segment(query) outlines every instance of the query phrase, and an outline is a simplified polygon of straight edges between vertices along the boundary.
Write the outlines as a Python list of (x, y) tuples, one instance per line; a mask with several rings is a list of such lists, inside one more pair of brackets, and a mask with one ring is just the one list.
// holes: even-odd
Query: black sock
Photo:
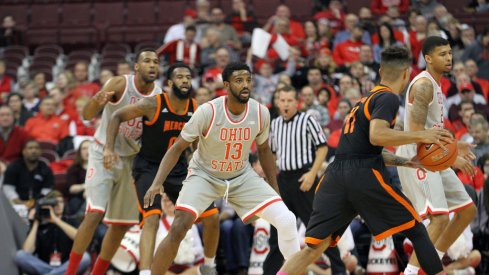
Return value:
[(424, 272), (429, 275), (436, 274), (443, 271), (443, 267), (438, 255), (430, 239), (427, 231), (424, 225), (417, 222), (415, 226), (403, 232), (404, 235), (412, 242), (416, 255), (421, 266)]

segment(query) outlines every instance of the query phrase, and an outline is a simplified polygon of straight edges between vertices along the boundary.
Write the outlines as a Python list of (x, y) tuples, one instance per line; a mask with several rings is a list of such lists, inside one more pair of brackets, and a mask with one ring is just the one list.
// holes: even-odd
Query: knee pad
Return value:
[(279, 238), (288, 239), (292, 239), (297, 237), (297, 221), (295, 216), (291, 211), (287, 210), (276, 216), (274, 224), (273, 224), (277, 230), (277, 233)]

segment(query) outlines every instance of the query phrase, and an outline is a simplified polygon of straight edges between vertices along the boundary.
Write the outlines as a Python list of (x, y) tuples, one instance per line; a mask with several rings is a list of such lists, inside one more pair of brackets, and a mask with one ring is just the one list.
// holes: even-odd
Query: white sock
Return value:
[(279, 250), (280, 250), (284, 258), (287, 259), (295, 253), (301, 249), (300, 248), (297, 230), (296, 219), (295, 215), (290, 211), (282, 201), (280, 201), (271, 204), (259, 213), (257, 215), (267, 221), (277, 229), (278, 241)]
[(404, 275), (417, 275), (420, 268), (410, 264), (409, 263), (406, 267), (406, 269), (404, 271)]
[(445, 253), (446, 252), (441, 252), (440, 250), (436, 249), (436, 251), (440, 259), (442, 259), (444, 257)]
[(204, 259), (204, 265), (211, 267), (215, 267), (215, 257), (210, 258), (206, 257)]
[(143, 270), (140, 270), (139, 275), (151, 275), (151, 270), (147, 269)]

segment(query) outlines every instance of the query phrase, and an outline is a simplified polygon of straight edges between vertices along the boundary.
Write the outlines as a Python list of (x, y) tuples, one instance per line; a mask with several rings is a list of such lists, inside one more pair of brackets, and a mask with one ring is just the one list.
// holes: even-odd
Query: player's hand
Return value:
[(119, 160), (119, 156), (113, 151), (107, 148), (104, 148), (103, 156), (104, 160), (104, 168), (108, 170), (112, 168), (118, 161)]
[(452, 166), (455, 168), (460, 170), (465, 174), (471, 177), (475, 176), (476, 170), (472, 164), (472, 161), (470, 161), (466, 159), (459, 156), (457, 156), (457, 158)]
[(432, 129), (427, 129), (421, 132), (420, 131), (421, 137), (421, 143), (428, 144), (436, 144), (438, 145), (446, 151), (446, 147), (442, 144), (442, 140), (448, 143), (452, 143), (455, 142), (455, 141), (452, 136), (447, 130), (443, 129), (431, 128)]
[(113, 91), (107, 92), (102, 90), (102, 91), (97, 92), (93, 98), (100, 106), (106, 105), (105, 104), (111, 100), (115, 93), (115, 91)]
[(402, 166), (405, 167), (417, 169), (426, 170), (426, 169), (419, 161), (416, 155), (415, 157), (411, 159), (406, 161)]
[(307, 172), (308, 173), (303, 174), (299, 180), (300, 183), (301, 181), (300, 189), (302, 192), (306, 192), (309, 191), (314, 183), (316, 176), (316, 174), (311, 171)]
[(160, 194), (161, 195), (163, 196), (164, 192), (164, 188), (162, 184), (157, 184), (153, 183), (146, 193), (144, 197), (144, 208), (148, 208), (148, 207), (152, 206), (155, 200), (156, 195)]
[(475, 144), (471, 144), (467, 142), (463, 141), (459, 141), (457, 142), (458, 152), (458, 156), (462, 157), (469, 161), (472, 161), (476, 159), (476, 155), (471, 150), (477, 146)]

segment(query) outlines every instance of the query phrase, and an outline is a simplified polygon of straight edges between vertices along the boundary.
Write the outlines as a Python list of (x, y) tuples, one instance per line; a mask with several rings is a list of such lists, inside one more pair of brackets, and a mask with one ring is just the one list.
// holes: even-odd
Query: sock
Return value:
[(410, 264), (409, 263), (406, 267), (405, 271), (404, 269), (404, 274), (407, 275), (417, 275), (420, 268)]
[(210, 258), (206, 257), (205, 257), (204, 261), (204, 265), (211, 267), (215, 267), (215, 257)]
[(108, 260), (100, 259), (102, 258), (98, 257), (95, 264), (91, 274), (94, 275), (104, 275), (110, 264), (110, 261)]
[(140, 270), (139, 275), (151, 275), (151, 270), (147, 269), (143, 270)]
[(82, 259), (83, 254), (79, 254), (72, 251), (71, 252), (69, 257), (69, 261), (67, 269), (65, 274), (68, 275), (76, 275), (79, 265)]
[(440, 250), (436, 249), (436, 251), (440, 259), (442, 259), (444, 256), (445, 252), (441, 252)]

